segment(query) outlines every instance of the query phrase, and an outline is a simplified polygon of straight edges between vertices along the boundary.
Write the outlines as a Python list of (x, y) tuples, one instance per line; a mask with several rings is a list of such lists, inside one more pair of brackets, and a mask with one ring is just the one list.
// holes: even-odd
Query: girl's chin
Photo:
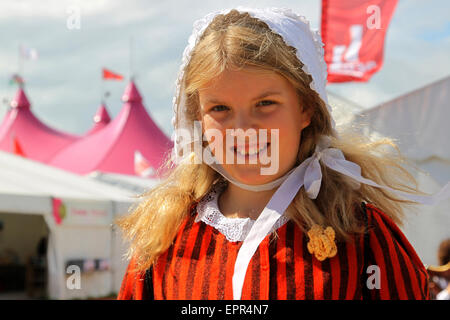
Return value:
[(279, 177), (276, 175), (261, 175), (261, 166), (247, 166), (240, 168), (234, 168), (234, 170), (230, 171), (227, 170), (232, 177), (238, 181), (245, 184), (252, 185), (258, 185), (268, 183), (272, 181), (277, 179)]

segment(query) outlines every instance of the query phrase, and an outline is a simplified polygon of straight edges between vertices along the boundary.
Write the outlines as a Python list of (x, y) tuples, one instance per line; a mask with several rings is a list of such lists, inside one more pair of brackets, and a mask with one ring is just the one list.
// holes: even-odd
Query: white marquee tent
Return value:
[[(419, 171), (414, 174), (419, 183), (420, 189), (431, 194), (440, 190), (450, 179), (450, 127), (448, 123), (450, 119), (450, 76), (420, 88), (370, 109), (364, 111), (355, 117), (354, 123), (366, 128), (364, 133), (374, 137), (387, 136), (395, 139), (402, 153), (424, 172)], [(450, 237), (450, 198), (433, 206), (419, 205), (415, 211), (408, 215), (408, 220), (403, 228), (403, 230), (425, 264), (437, 264), (437, 250), (441, 241)]]
[[(49, 230), (47, 255), (48, 273), (48, 291), (50, 299), (62, 299), (99, 297), (118, 292), (127, 262), (123, 260), (124, 245), (112, 228), (113, 219), (120, 214), (126, 213), (134, 201), (135, 192), (86, 177), (77, 175), (8, 153), (0, 152), (0, 214), (21, 215), (25, 220), (25, 216), (42, 216)], [(67, 273), (66, 265), (69, 261), (79, 259), (101, 259), (107, 262), (107, 268), (81, 273), (80, 288), (68, 288), (67, 281), (71, 274)], [(9, 225), (5, 224), (0, 236), (8, 230)], [(28, 234), (21, 235), (24, 239)], [(27, 232), (25, 229), (18, 232)]]
[(158, 179), (151, 179), (137, 176), (105, 172), (95, 171), (86, 175), (86, 176), (107, 184), (123, 189), (126, 189), (138, 195), (143, 193), (148, 190), (157, 185), (161, 181)]

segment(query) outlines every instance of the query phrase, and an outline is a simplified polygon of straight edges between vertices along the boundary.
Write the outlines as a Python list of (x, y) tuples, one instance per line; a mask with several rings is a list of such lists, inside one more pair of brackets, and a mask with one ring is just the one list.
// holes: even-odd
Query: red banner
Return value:
[(325, 51), (325, 58), (328, 68), (328, 82), (345, 82), (350, 81), (367, 82), (373, 74), (379, 70), (383, 63), (383, 51), (386, 32), (398, 0), (322, 0), (321, 34)]

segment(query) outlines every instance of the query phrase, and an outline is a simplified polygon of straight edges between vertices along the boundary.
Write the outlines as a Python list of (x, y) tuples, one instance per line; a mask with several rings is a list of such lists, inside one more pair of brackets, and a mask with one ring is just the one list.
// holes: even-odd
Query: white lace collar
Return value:
[[(249, 218), (229, 218), (224, 216), (219, 209), (218, 204), (218, 200), (219, 196), (226, 186), (226, 182), (222, 181), (218, 181), (211, 189), (199, 202), (197, 205), (197, 217), (195, 218), (195, 222), (203, 221), (205, 223), (213, 227), (223, 234), (229, 242), (243, 241), (250, 230), (255, 221)], [(283, 226), (289, 219), (284, 215), (277, 220), (270, 233), (282, 226)]]

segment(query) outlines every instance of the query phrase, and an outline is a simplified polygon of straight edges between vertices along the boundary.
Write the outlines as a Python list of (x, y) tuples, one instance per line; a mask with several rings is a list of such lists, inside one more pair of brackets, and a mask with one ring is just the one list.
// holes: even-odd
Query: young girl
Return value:
[[(286, 9), (255, 9), (240, 7), (210, 14), (195, 23), (193, 33), (185, 50), (174, 103), (174, 152), (166, 164), (172, 169), (162, 183), (145, 194), (145, 198), (130, 214), (117, 221), (130, 243), (130, 261), (117, 299), (429, 299), (427, 270), (397, 225), (402, 222), (402, 205), (420, 202), (431, 204), (438, 200), (419, 191), (413, 176), (400, 165), (406, 161), (400, 154), (391, 154), (382, 146), (397, 146), (388, 138), (373, 143), (354, 133), (337, 132), (325, 91), (327, 73), (320, 36), (311, 30), (306, 19)], [(242, 132), (257, 132), (257, 143), (246, 141)]]

